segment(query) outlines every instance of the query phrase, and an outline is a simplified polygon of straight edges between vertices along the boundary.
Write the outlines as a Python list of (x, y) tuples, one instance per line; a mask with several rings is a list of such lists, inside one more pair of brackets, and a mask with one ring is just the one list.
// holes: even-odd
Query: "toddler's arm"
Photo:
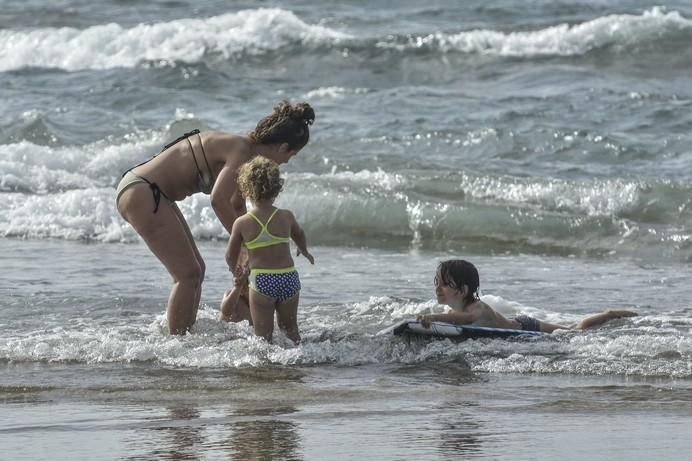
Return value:
[(233, 273), (236, 279), (240, 277), (244, 269), (238, 264), (240, 255), (242, 241), (243, 241), (239, 228), (239, 220), (236, 220), (233, 224), (225, 255), (225, 258), (230, 271)]
[(291, 232), (290, 234), (292, 239), (295, 243), (298, 248), (298, 255), (302, 254), (308, 259), (311, 264), (314, 264), (314, 258), (307, 249), (307, 245), (305, 232), (302, 228), (298, 223), (293, 214), (289, 212), (292, 221), (291, 226)]

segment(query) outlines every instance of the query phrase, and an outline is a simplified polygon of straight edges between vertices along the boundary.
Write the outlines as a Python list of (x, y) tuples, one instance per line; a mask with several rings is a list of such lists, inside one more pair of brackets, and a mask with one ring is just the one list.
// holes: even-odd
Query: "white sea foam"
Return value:
[(549, 180), (543, 181), (526, 181), (509, 178), (483, 176), (475, 178), (464, 174), (461, 184), (465, 194), (472, 197), (485, 200), (495, 200), (507, 203), (518, 204), (530, 204), (548, 210), (578, 212), (587, 216), (609, 216), (630, 209), (638, 203), (641, 186), (637, 181), (630, 181), (621, 179), (605, 180), (598, 179), (578, 182)]
[(0, 205), (0, 234), (9, 237), (17, 237), (38, 239), (47, 238), (60, 238), (70, 240), (91, 239), (104, 241), (124, 239), (133, 232), (115, 219), (114, 191), (110, 189), (79, 189), (51, 195), (40, 195), (6, 194)]
[[(115, 207), (115, 189), (111, 187), (70, 190), (56, 193), (41, 195), (5, 194), (0, 204), (0, 235), (7, 237), (16, 237), (36, 239), (55, 238), (70, 240), (91, 240), (105, 242), (129, 242), (138, 240), (137, 234), (120, 216)], [(227, 234), (220, 222), (213, 214), (208, 197), (193, 196), (180, 203), (179, 207), (190, 222), (191, 231), (199, 238), (226, 238)]]
[[(344, 233), (399, 236), (412, 239), (414, 246), (432, 232), (446, 232), (463, 228), (469, 236), (481, 231), (484, 236), (491, 229), (509, 234), (526, 232), (506, 205), (535, 214), (559, 214), (552, 224), (558, 234), (568, 232), (575, 218), (614, 216), (639, 206), (639, 183), (622, 180), (596, 180), (583, 183), (562, 181), (530, 181), (501, 177), (474, 177), (465, 175), (436, 182), (434, 194), (441, 192), (445, 197), (454, 191), (461, 201), (449, 203), (433, 195), (428, 199), (420, 195), (418, 178), (379, 170), (343, 171), (323, 174), (303, 173), (286, 174), (287, 186), (276, 204), (293, 210), (309, 232), (319, 234), (323, 231), (337, 229)], [(39, 238), (91, 239), (101, 241), (129, 241), (138, 238), (115, 210), (114, 189), (123, 170), (152, 155), (162, 142), (163, 134), (148, 134), (138, 138), (128, 139), (121, 143), (97, 142), (87, 146), (53, 147), (35, 145), (25, 141), (3, 147), (0, 151), (0, 190), (6, 198), (0, 201), (0, 235)], [(208, 196), (196, 194), (180, 202), (179, 206), (186, 217), (195, 236), (207, 239), (224, 238), (225, 231), (211, 209)], [(463, 219), (469, 200), (485, 212), (475, 228), (473, 223)], [(624, 238), (638, 230), (630, 225), (613, 230)], [(671, 239), (665, 231), (659, 231), (655, 239)]]
[(367, 94), (370, 90), (366, 88), (348, 88), (332, 86), (328, 87), (321, 87), (307, 92), (304, 96), (305, 99), (310, 100), (318, 98), (331, 99), (340, 99), (352, 94)]
[[(576, 212), (588, 216), (608, 216), (629, 210), (638, 204), (640, 191), (645, 185), (639, 182), (621, 179), (580, 181), (548, 180), (523, 180), (510, 177), (488, 176), (474, 176), (463, 174), (457, 184), (452, 177), (446, 180), (448, 188), (460, 187), (463, 192), (458, 192), (459, 196), (466, 196), (485, 201), (493, 201), (524, 206), (528, 204), (540, 209), (555, 211)], [(375, 170), (343, 171), (319, 176), (308, 174), (290, 176), (293, 183), (312, 183), (314, 187), (323, 186), (334, 190), (351, 191), (356, 195), (375, 196), (382, 194), (390, 194), (388, 198), (408, 203), (406, 193), (417, 185), (413, 180), (399, 173), (390, 173), (380, 169)], [(413, 213), (416, 203), (410, 202), (409, 211)], [(426, 208), (435, 204), (426, 202)]]
[[(349, 235), (391, 236), (407, 238), (415, 248), (427, 238), (456, 235), (461, 228), (466, 236), (484, 236), (494, 233), (499, 239), (523, 238), (537, 226), (550, 238), (568, 234), (577, 227), (622, 240), (680, 245), (689, 239), (687, 235), (661, 228), (649, 233), (649, 228), (620, 218), (623, 214), (640, 212), (657, 198), (650, 184), (641, 180), (615, 179), (570, 180), (528, 179), (503, 176), (474, 176), (469, 174), (422, 177), (379, 169), (349, 171), (333, 169), (330, 173), (286, 173), (287, 185), (277, 204), (294, 210), (308, 231), (314, 235), (338, 232)], [(0, 235), (30, 238), (88, 239), (108, 242), (137, 240), (137, 236), (115, 211), (114, 190), (122, 172), (154, 154), (169, 136), (167, 127), (162, 130), (133, 133), (118, 139), (104, 139), (86, 145), (48, 146), (24, 141), (0, 146), (0, 191), (6, 198), (0, 201)], [(208, 197), (198, 194), (179, 203), (195, 237), (207, 239), (225, 238), (225, 230), (212, 211)], [(592, 229), (591, 223), (604, 218), (615, 218), (609, 229)], [(191, 114), (178, 112), (175, 120), (189, 119)], [(477, 219), (467, 220), (470, 211), (477, 214)], [(654, 194), (643, 203), (645, 193)], [(665, 190), (671, 186), (664, 183), (660, 185)]]
[(406, 43), (382, 41), (377, 46), (384, 48), (408, 49), (431, 48), (446, 52), (452, 51), (522, 57), (550, 55), (569, 56), (582, 55), (592, 50), (608, 46), (623, 47), (659, 40), (662, 35), (682, 30), (692, 30), (692, 21), (674, 11), (666, 12), (658, 6), (640, 15), (609, 15), (574, 25), (564, 24), (533, 31), (509, 32), (502, 32), (494, 30), (475, 30), (452, 34), (439, 32), (427, 35), (413, 37)]
[(261, 8), (232, 13), (201, 19), (182, 19), (159, 23), (141, 24), (128, 28), (113, 23), (94, 26), (82, 30), (74, 28), (42, 28), (30, 30), (5, 29), (0, 31), (0, 71), (7, 71), (31, 66), (63, 69), (70, 71), (85, 69), (107, 69), (117, 67), (133, 67), (145, 61), (164, 62), (182, 61), (188, 63), (200, 62), (207, 53), (220, 54), (226, 58), (240, 54), (259, 54), (296, 43), (308, 46), (330, 43), (349, 38), (347, 34), (318, 25), (307, 24), (290, 11), (274, 8)]
[(525, 341), (483, 340), (455, 343), (447, 340), (412, 342), (389, 335), (379, 335), (375, 332), (384, 324), (377, 324), (363, 332), (357, 328), (373, 309), (380, 315), (387, 309), (402, 312), (422, 311), (424, 306), (432, 306), (431, 302), (415, 303), (384, 298), (372, 298), (368, 303), (340, 306), (346, 319), (352, 316), (359, 321), (338, 323), (339, 319), (331, 316), (327, 332), (319, 319), (324, 314), (303, 314), (303, 344), (295, 346), (277, 331), (274, 344), (269, 344), (255, 337), (248, 323), (231, 324), (216, 321), (216, 309), (202, 308), (192, 334), (182, 337), (170, 337), (165, 334), (165, 313), (148, 319), (144, 315), (137, 319), (127, 318), (128, 324), (101, 326), (87, 319), (74, 319), (72, 325), (5, 336), (0, 341), (0, 361), (103, 363), (154, 362), (166, 366), (189, 368), (224, 368), (265, 366), (269, 364), (290, 365), (336, 363), (342, 365), (377, 363), (418, 363), (424, 361), (464, 360), (474, 371), (500, 373), (560, 373), (687, 377), (691, 376), (692, 342), (689, 335), (653, 333), (631, 325), (584, 332), (556, 335), (552, 338)]
[[(7, 29), (0, 31), (0, 72), (30, 67), (56, 68), (71, 71), (83, 69), (107, 69), (117, 67), (134, 67), (144, 62), (169, 63), (177, 61), (189, 63), (201, 62), (207, 54), (218, 54), (227, 59), (245, 54), (261, 54), (295, 44), (303, 46), (338, 46), (344, 42), (358, 44), (352, 34), (319, 25), (305, 23), (291, 11), (275, 8), (258, 8), (201, 19), (187, 18), (158, 23), (139, 24), (129, 28), (114, 23), (97, 25), (85, 29), (69, 28)], [(505, 32), (493, 30), (473, 30), (454, 34), (438, 32), (410, 38), (405, 44), (387, 37), (376, 44), (379, 48), (409, 49), (429, 48), (443, 52), (455, 51), (510, 56), (562, 55), (567, 56), (580, 55), (605, 46), (626, 47), (659, 39), (663, 34), (692, 29), (692, 22), (675, 11), (667, 12), (657, 6), (639, 15), (609, 15), (574, 25), (562, 24), (534, 31)], [(316, 90), (324, 96), (339, 96), (337, 89)]]
[(0, 146), (0, 191), (22, 191), (40, 194), (77, 188), (84, 188), (113, 185), (125, 169), (152, 155), (163, 142), (163, 132), (149, 132), (128, 136), (121, 140), (102, 140), (88, 145), (55, 147), (36, 144), (26, 141)]

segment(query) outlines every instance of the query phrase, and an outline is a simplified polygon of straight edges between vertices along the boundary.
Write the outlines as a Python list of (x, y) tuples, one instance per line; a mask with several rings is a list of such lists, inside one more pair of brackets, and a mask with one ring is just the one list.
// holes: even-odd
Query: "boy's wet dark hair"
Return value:
[(469, 291), (465, 299), (467, 302), (473, 302), (479, 299), (478, 291), (479, 287), (479, 275), (475, 266), (471, 263), (465, 260), (457, 259), (443, 261), (439, 264), (437, 269), (444, 284), (451, 287), (461, 290), (463, 285), (467, 285)]

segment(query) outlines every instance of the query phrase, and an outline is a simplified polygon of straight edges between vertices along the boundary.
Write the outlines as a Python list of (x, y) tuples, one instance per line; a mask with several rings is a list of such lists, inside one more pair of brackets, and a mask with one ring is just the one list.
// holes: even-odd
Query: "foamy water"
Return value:
[(347, 28), (331, 27), (307, 23), (291, 11), (278, 8), (251, 9), (203, 18), (185, 18), (164, 22), (143, 23), (130, 27), (124, 27), (115, 23), (101, 24), (81, 29), (70, 27), (46, 27), (13, 29), (0, 31), (0, 72), (30, 67), (56, 68), (71, 71), (86, 69), (98, 70), (119, 67), (133, 67), (150, 63), (155, 64), (194, 63), (203, 61), (212, 54), (224, 59), (238, 59), (245, 55), (259, 55), (296, 48), (308, 51), (316, 47), (359, 50), (370, 47), (403, 51), (423, 49), (438, 53), (461, 52), (517, 57), (554, 56), (577, 56), (608, 47), (619, 53), (635, 50), (650, 43), (670, 38), (677, 40), (688, 38), (692, 32), (692, 22), (677, 11), (667, 11), (660, 7), (654, 7), (639, 14), (612, 14), (575, 24), (564, 24), (528, 31), (507, 32), (488, 29), (474, 29), (457, 33), (435, 33), (379, 37), (368, 35), (359, 37)]

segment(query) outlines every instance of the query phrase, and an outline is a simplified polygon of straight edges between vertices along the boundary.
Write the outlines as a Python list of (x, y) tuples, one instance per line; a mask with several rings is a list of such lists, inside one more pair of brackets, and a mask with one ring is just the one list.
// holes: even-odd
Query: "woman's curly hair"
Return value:
[(239, 188), (244, 197), (255, 203), (276, 198), (282, 189), (284, 181), (280, 175), (278, 164), (268, 158), (261, 156), (257, 156), (239, 168), (238, 181)]
[(301, 103), (291, 104), (288, 100), (283, 100), (277, 105), (269, 116), (265, 117), (259, 121), (254, 131), (247, 134), (254, 141), (260, 144), (276, 144), (287, 143), (290, 150), (300, 150), (309, 142), (309, 126), (315, 121), (315, 113), (312, 107), (307, 103)]

